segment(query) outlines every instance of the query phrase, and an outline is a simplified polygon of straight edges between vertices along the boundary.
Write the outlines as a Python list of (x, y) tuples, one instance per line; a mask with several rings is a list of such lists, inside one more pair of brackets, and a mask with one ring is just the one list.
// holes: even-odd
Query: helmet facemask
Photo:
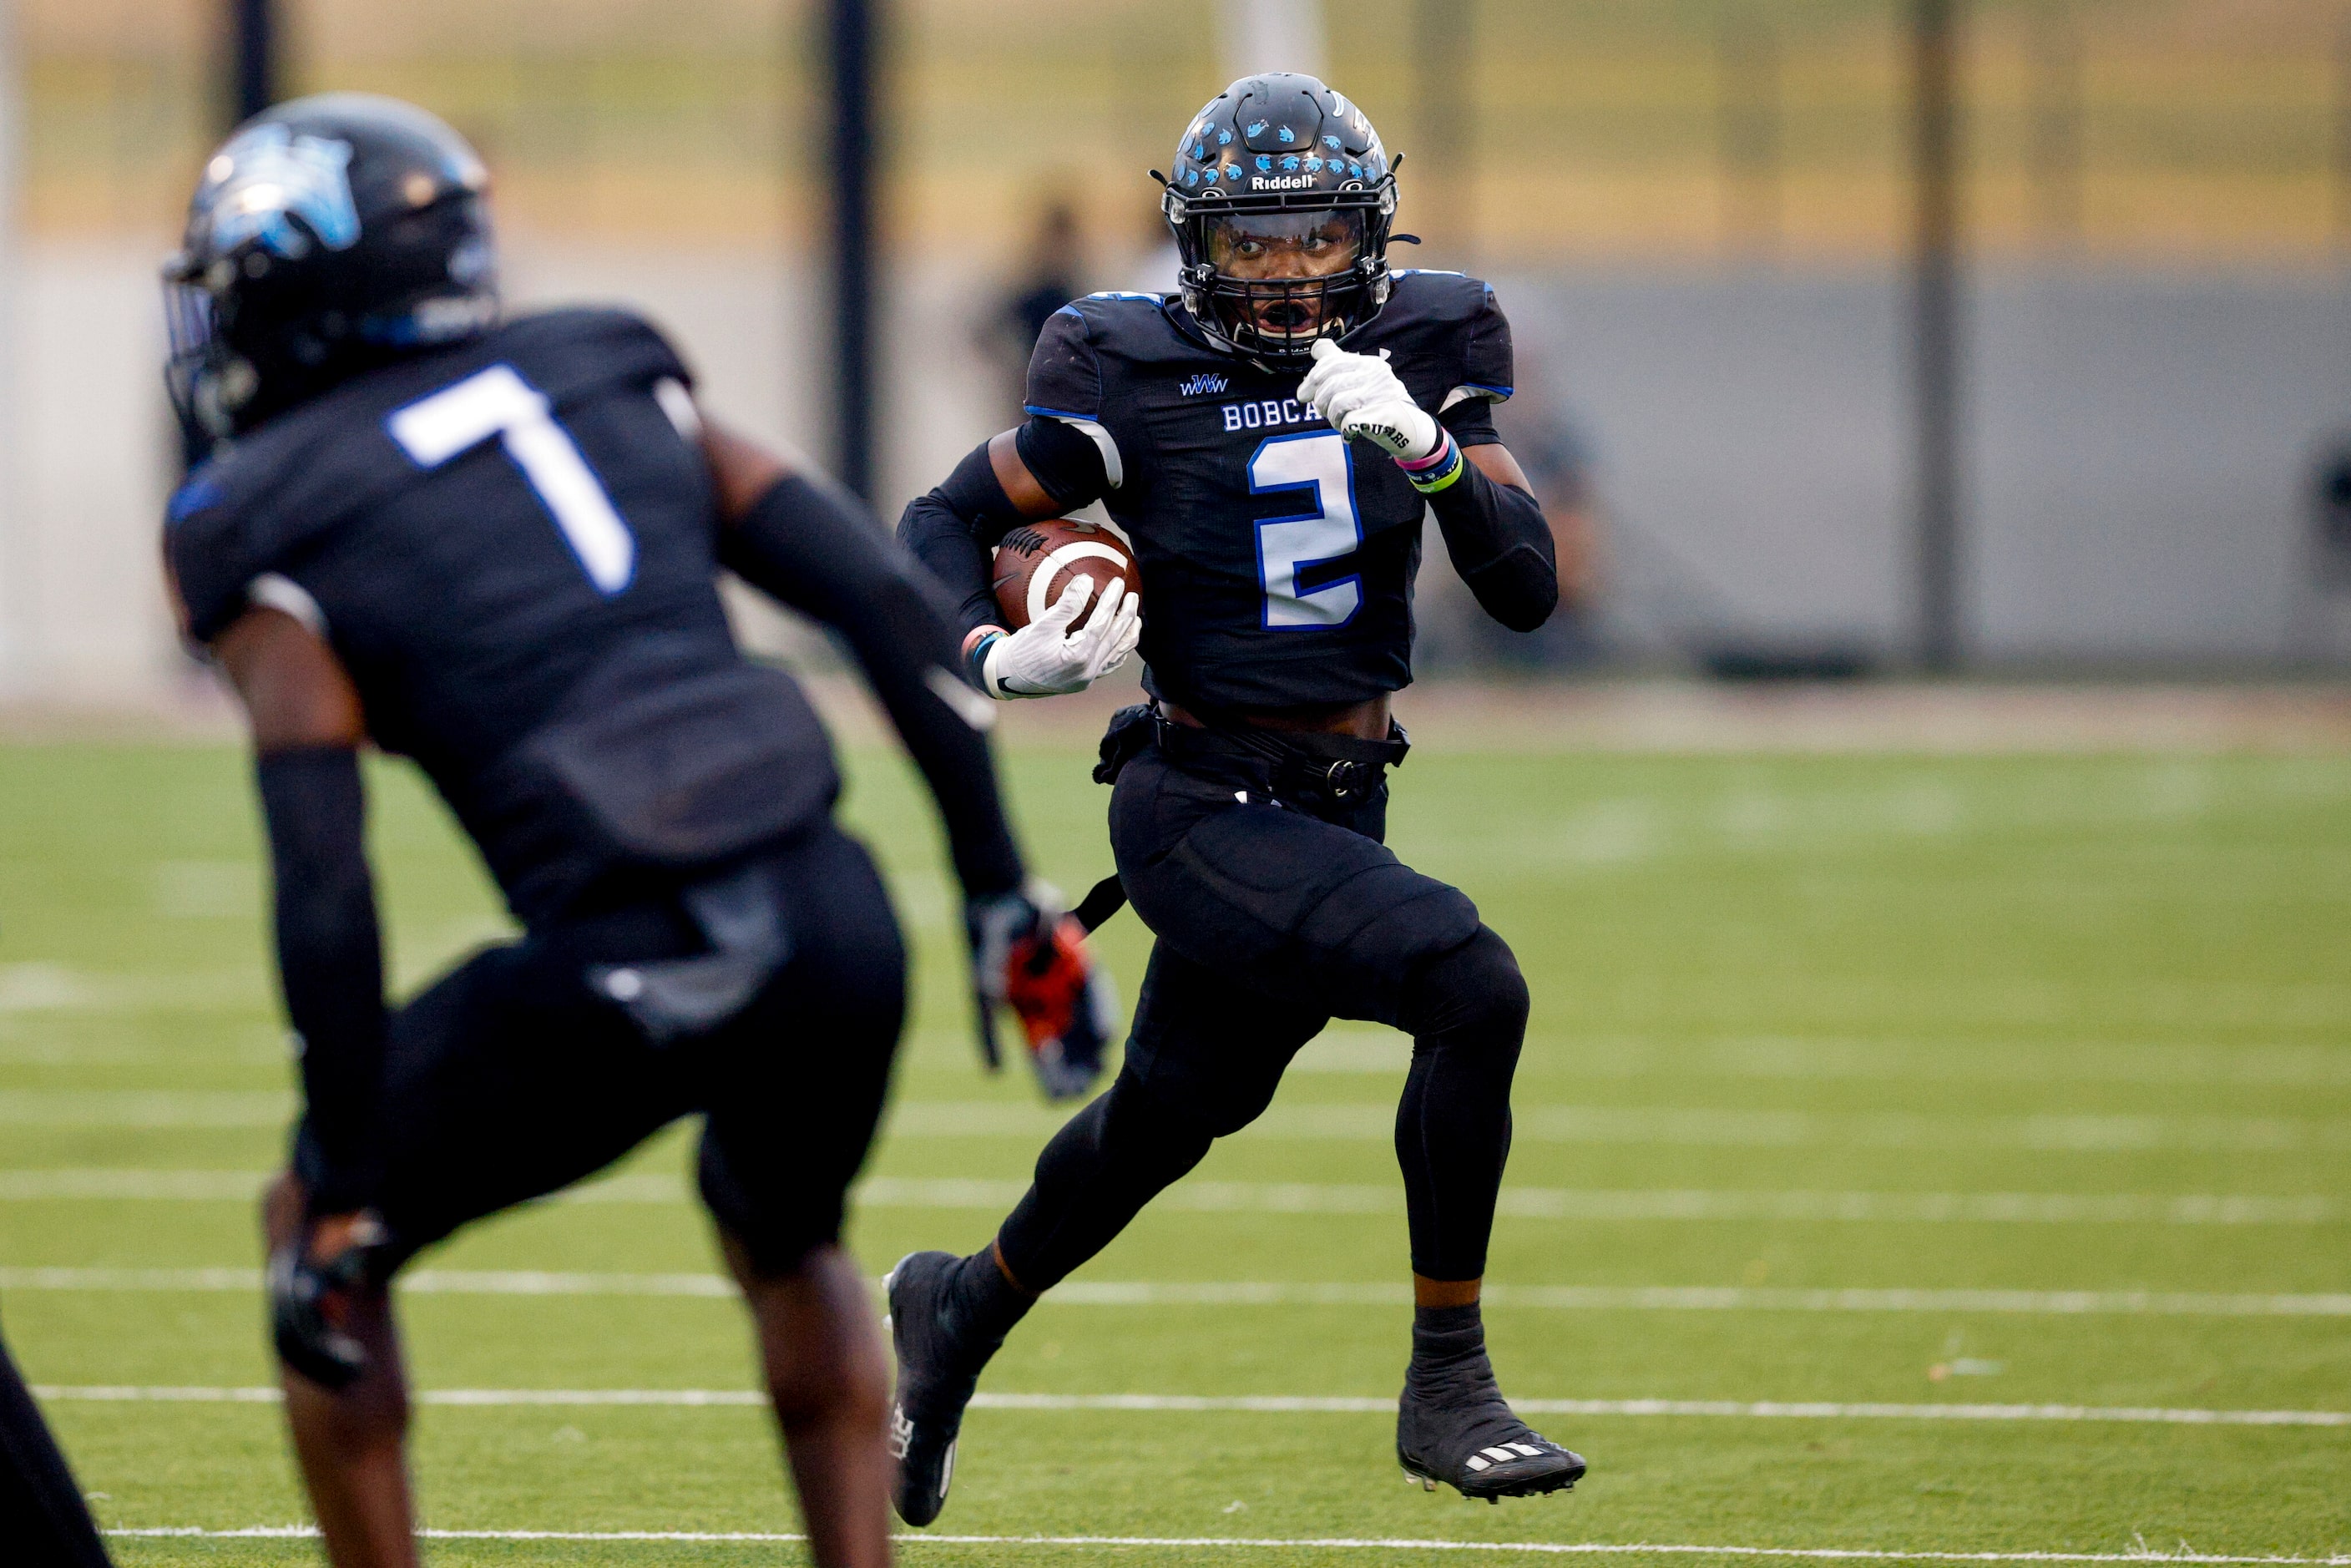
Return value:
[(1386, 303), (1390, 286), (1386, 253), (1396, 202), (1395, 167), (1363, 110), (1311, 76), (1270, 72), (1238, 80), (1202, 109), (1184, 133), (1165, 186), (1162, 210), (1178, 244), (1182, 297), (1196, 325), (1217, 346), (1269, 364), (1297, 365), (1309, 360), (1314, 341), (1361, 329)]
[(174, 408), (192, 442), (221, 439), (230, 434), (230, 412), (222, 406), (220, 348), (214, 326), (214, 298), (183, 254), (164, 266), (162, 283), (169, 350), (164, 379)]
[(1372, 267), (1370, 214), (1361, 206), (1331, 206), (1317, 210), (1217, 210), (1196, 212), (1179, 230), (1191, 243), (1182, 246), (1186, 298), (1206, 325), (1251, 357), (1285, 361), (1307, 355), (1317, 338), (1342, 336), (1365, 319), (1375, 284), (1384, 280), (1384, 268)]

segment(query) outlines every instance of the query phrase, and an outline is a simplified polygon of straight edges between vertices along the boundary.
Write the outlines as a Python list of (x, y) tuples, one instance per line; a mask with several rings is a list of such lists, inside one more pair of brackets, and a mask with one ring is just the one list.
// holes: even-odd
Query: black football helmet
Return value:
[(469, 144), (438, 119), (412, 105), (371, 94), (329, 93), (286, 102), (246, 122), (209, 160), (191, 203), (183, 246), (163, 270), (172, 350), (165, 377), (193, 450), (229, 438), (371, 366), (483, 332), (497, 319), (496, 255), (486, 209), (486, 169)]
[(1185, 133), (1163, 196), (1163, 211), (1178, 244), (1182, 298), (1196, 320), (1221, 346), (1252, 359), (1291, 364), (1307, 359), (1317, 338), (1343, 336), (1371, 319), (1385, 304), (1391, 286), (1386, 255), (1396, 203), (1395, 176), (1384, 146), (1362, 110), (1311, 76), (1274, 72), (1240, 78), (1203, 109)]

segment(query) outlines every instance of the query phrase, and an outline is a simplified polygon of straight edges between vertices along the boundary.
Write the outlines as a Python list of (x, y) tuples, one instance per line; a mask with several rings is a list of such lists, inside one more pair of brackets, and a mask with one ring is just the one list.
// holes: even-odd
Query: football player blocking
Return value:
[[(904, 952), (872, 861), (831, 820), (839, 782), (826, 734), (789, 676), (746, 663), (731, 637), (714, 581), (720, 566), (841, 633), (924, 772), (947, 825), (985, 1008), (1008, 998), (1036, 1040), (1081, 1028), (1088, 965), (1068, 921), (1027, 888), (983, 735), (991, 707), (960, 678), (951, 606), (853, 499), (702, 420), (677, 357), (652, 328), (622, 311), (562, 311), (499, 323), (482, 163), (453, 131), (416, 109), (381, 99), (334, 94), (280, 106), (246, 125), (209, 161), (167, 281), (175, 334), (170, 378), (192, 444), (212, 453), (172, 500), (164, 548), (187, 634), (224, 668), (248, 710), (273, 865), (278, 964), (305, 1092), (287, 1171), (266, 1199), (268, 1301), (294, 1445), (330, 1560), (344, 1568), (415, 1562), (404, 1447), (408, 1401), (388, 1286), (409, 1258), (470, 1222), (591, 1174), (681, 1115), (704, 1113), (698, 1186), (747, 1301), (816, 1562), (865, 1566), (888, 1561), (887, 1361), (862, 1280), (839, 1243), (844, 1191), (872, 1141), (903, 1019)], [(364, 742), (411, 758), (433, 781), (496, 880), (525, 936), (474, 955), (401, 1009), (386, 1008), (357, 750)]]
[[(1179, 296), (1093, 295), (1055, 315), (1034, 349), (1025, 423), (986, 443), (904, 516), (899, 535), (960, 599), (972, 678), (999, 699), (1078, 692), (1140, 646), (1149, 702), (1113, 719), (1095, 777), (1113, 786), (1109, 827), (1120, 885), (1156, 938), (1119, 1077), (1045, 1146), (1026, 1196), (977, 1253), (914, 1252), (886, 1281), (899, 1375), (890, 1424), (900, 1517), (925, 1526), (945, 1507), (964, 1412), (988, 1359), (1034, 1301), (1110, 1242), (1150, 1199), (1266, 1109), (1292, 1055), (1336, 1016), (1395, 1025), (1415, 1040), (1395, 1134), (1407, 1199), (1416, 1308), (1395, 1447), (1407, 1477), (1492, 1500), (1570, 1488), (1585, 1462), (1517, 1419), (1500, 1394), (1484, 1346), (1479, 1290), (1510, 1132), (1510, 1092), (1530, 1003), (1515, 958), (1462, 892), (1406, 868), (1383, 843), (1387, 772), (1407, 751), (1389, 695), (1410, 681), (1410, 590), (1430, 512), (1452, 562), (1488, 613), (1517, 631), (1540, 626), (1559, 598), (1552, 534), (1489, 415), (1513, 378), (1508, 327), (1488, 287), (1458, 274), (1388, 269), (1396, 175), (1363, 111), (1311, 77), (1268, 74), (1236, 81), (1186, 129), (1162, 201), (1182, 256)], [(1030, 624), (1008, 628), (991, 591), (990, 549), (1011, 530), (1100, 499), (1135, 548), (1142, 591), (1073, 584)]]

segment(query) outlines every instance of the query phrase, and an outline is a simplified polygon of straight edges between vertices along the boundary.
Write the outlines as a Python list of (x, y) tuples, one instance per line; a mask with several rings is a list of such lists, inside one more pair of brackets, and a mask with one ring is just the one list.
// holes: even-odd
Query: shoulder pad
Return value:
[(1364, 329), (1360, 343), (1351, 334), (1350, 348), (1390, 347), (1397, 361), (1421, 366), (1427, 378), (1437, 382), (1444, 407), (1471, 398), (1500, 402), (1511, 396), (1515, 373), (1510, 328), (1488, 283), (1458, 272), (1407, 268), (1394, 275), (1395, 286), (1387, 305)]
[(1133, 291), (1105, 291), (1076, 300), (1064, 309), (1084, 324), (1093, 349), (1104, 357), (1133, 364), (1163, 365), (1209, 355), (1228, 363), (1232, 357), (1197, 339), (1182, 323), (1180, 304), (1175, 296)]
[(609, 387), (690, 381), (690, 373), (664, 337), (640, 318), (620, 309), (568, 309), (520, 318), (463, 345), (371, 372), (263, 424), (193, 473), (170, 499), (166, 514), (165, 551), (197, 640), (209, 640), (242, 612), (248, 583), (312, 539), (422, 475), (385, 432), (384, 419), (411, 402), (491, 365), (508, 362), (559, 408)]
[(1467, 322), (1476, 318), (1482, 310), (1491, 308), (1492, 289), (1485, 281), (1457, 271), (1410, 268), (1394, 271), (1392, 295), (1381, 316), (1402, 310), (1405, 315), (1437, 321)]
[(664, 334), (642, 318), (624, 309), (583, 308), (549, 311), (517, 319), (476, 342), (481, 364), (514, 360), (528, 379), (559, 404), (583, 392), (615, 384), (650, 384), (667, 378), (692, 386), (694, 376)]

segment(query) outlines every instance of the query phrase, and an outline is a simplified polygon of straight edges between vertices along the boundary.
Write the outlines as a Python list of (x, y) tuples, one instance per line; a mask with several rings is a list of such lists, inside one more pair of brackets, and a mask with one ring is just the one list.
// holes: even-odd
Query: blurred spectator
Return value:
[(1078, 214), (1068, 202), (1054, 198), (1042, 207), (1023, 267), (1008, 296), (981, 325), (979, 335), (990, 359), (997, 363), (1015, 409), (1021, 402), (1029, 358), (1045, 322), (1081, 293), (1081, 242)]

